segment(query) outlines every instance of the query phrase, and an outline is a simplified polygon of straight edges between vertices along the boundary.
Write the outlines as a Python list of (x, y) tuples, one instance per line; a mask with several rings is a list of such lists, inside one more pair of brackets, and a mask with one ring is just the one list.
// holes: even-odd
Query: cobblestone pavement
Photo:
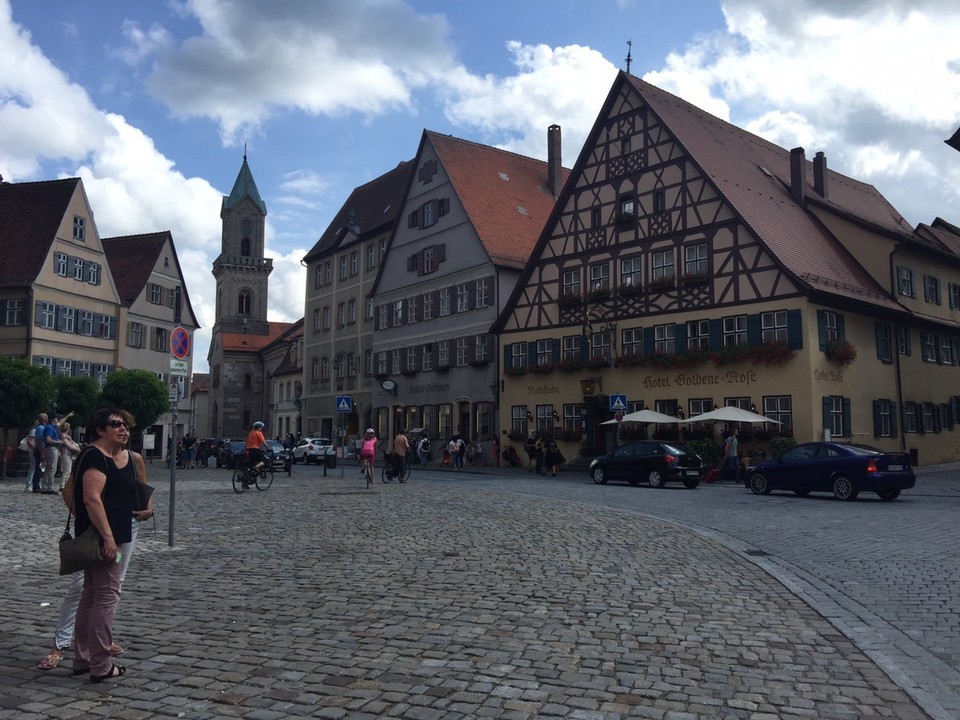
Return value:
[[(549, 481), (465, 473), (457, 478), (426, 473), (412, 482), (365, 489), (354, 468), (323, 478), (317, 468), (296, 468), (292, 477), (280, 476), (268, 492), (233, 493), (227, 471), (205, 470), (178, 476), (174, 545), (167, 546), (168, 485), (162, 471), (153, 470), (159, 521), (142, 529), (114, 626), (128, 672), (123, 679), (94, 685), (70, 675), (70, 657), (56, 670), (42, 673), (35, 665), (48, 649), (66, 579), (56, 576), (56, 544), (64, 519), (59, 498), (22, 492), (19, 480), (0, 484), (0, 568), (4, 609), (0, 617), (0, 718), (374, 718), (434, 719), (555, 717), (582, 720), (624, 718), (766, 720), (777, 718), (930, 718), (851, 640), (774, 576), (716, 538), (650, 514), (555, 495), (583, 492), (589, 486), (573, 477), (552, 483), (553, 497), (526, 491)], [(703, 488), (681, 492), (710, 503), (736, 498), (733, 489)]]

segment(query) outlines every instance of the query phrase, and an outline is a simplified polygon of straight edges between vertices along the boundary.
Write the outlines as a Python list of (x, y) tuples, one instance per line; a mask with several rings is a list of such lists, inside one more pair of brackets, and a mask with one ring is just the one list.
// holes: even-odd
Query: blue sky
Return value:
[(81, 176), (103, 236), (171, 230), (186, 272), (187, 289), (204, 328), (195, 338), (194, 369), (204, 371), (213, 317), (213, 283), (209, 268), (220, 247), (220, 197), (230, 191), (246, 146), (251, 169), (268, 208), (267, 245), (276, 267), (271, 277), (270, 319), (291, 321), (302, 315), (304, 271), (299, 263), (353, 188), (413, 157), (424, 128), (544, 158), (547, 125), (557, 123), (563, 127), (563, 163), (571, 167), (632, 39), (633, 73), (784, 147), (826, 152), (831, 168), (875, 184), (912, 225), (940, 216), (960, 224), (960, 155), (942, 142), (960, 126), (960, 8), (954, 0), (494, 0), (471, 2), (431, 0), (152, 0), (0, 0), (0, 175), (13, 182)]

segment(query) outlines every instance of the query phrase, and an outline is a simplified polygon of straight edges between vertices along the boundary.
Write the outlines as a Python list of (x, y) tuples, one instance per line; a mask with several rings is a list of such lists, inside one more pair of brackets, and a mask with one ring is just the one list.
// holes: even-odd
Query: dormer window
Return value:
[(73, 239), (80, 242), (85, 242), (85, 218), (78, 216), (74, 216), (73, 221)]

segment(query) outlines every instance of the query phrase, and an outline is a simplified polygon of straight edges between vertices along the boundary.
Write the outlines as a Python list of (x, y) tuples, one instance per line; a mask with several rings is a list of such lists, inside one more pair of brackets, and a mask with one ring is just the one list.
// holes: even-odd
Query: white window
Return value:
[(385, 329), (388, 327), (389, 317), (389, 306), (385, 304), (378, 307), (378, 325), (379, 329)]
[(315, 308), (313, 314), (313, 328), (314, 332), (319, 332), (321, 329), (321, 317), (319, 308)]
[(150, 282), (149, 286), (150, 298), (150, 302), (154, 304), (162, 304), (162, 288), (158, 285)]
[(366, 302), (365, 319), (372, 319), (374, 316), (374, 302), (372, 298), (367, 298)]
[(321, 381), (329, 381), (330, 377), (330, 365), (328, 357), (322, 357), (321, 360), (320, 367)]
[(338, 303), (337, 310), (337, 326), (342, 328), (345, 324), (346, 314), (345, 307), (345, 303), (341, 302), (342, 303)]
[(57, 252), (55, 255), (55, 273), (60, 276), (67, 276), (68, 257), (65, 253)]
[(6, 310), (5, 325), (20, 325), (24, 323), (24, 304), (22, 299), (8, 299), (6, 302)]
[(417, 297), (411, 297), (406, 299), (407, 315), (407, 323), (417, 323)]
[(552, 340), (548, 339), (544, 340), (536, 340), (536, 362), (537, 366), (549, 366), (552, 362)]
[(601, 290), (608, 290), (610, 286), (609, 275), (609, 265), (605, 263), (601, 264), (593, 265), (589, 268), (590, 274), (590, 291)]
[(668, 279), (674, 277), (674, 257), (672, 249), (658, 252), (652, 253), (652, 279), (656, 280), (661, 278)]
[(328, 305), (322, 308), (322, 329), (326, 331), (330, 329), (331, 319), (331, 309)]
[(74, 271), (73, 275), (74, 279), (79, 281), (83, 281), (85, 276), (84, 273), (84, 263), (83, 259), (77, 258), (75, 260)]
[(38, 324), (40, 328), (54, 329), (56, 326), (56, 308), (55, 304), (48, 302), (39, 302), (39, 311)]
[(71, 307), (65, 307), (61, 306), (59, 309), (60, 315), (60, 319), (58, 329), (64, 332), (70, 333), (74, 333), (76, 328), (75, 321), (76, 310)]
[(448, 341), (444, 340), (437, 343), (437, 363), (439, 367), (449, 367), (450, 362), (449, 359), (449, 350)]
[(414, 371), (416, 368), (416, 348), (412, 346), (406, 349), (406, 371)]
[(423, 250), (422, 273), (427, 274), (436, 271), (437, 267), (437, 259), (435, 247), (431, 246)]
[(444, 288), (439, 291), (440, 302), (439, 300), (439, 314), (441, 317), (451, 315), (451, 294), (449, 288)]
[(56, 374), (62, 376), (71, 376), (73, 373), (73, 362), (68, 359), (58, 359)]
[(487, 361), (487, 354), (488, 344), (486, 335), (477, 335), (475, 338), (475, 361)]
[(356, 323), (357, 319), (357, 303), (356, 299), (351, 299), (348, 304), (348, 322), (352, 324)]
[(92, 373), (92, 364), (87, 361), (75, 361), (74, 374), (79, 377), (90, 377)]
[(787, 320), (787, 311), (761, 312), (762, 341), (768, 343), (777, 342), (788, 343)]
[(527, 351), (527, 342), (518, 342), (510, 345), (509, 363), (509, 367), (514, 370), (518, 370), (526, 368), (528, 364)]
[(357, 251), (353, 251), (350, 256), (350, 275), (353, 276), (357, 275), (359, 271), (359, 259)]
[(703, 244), (689, 245), (684, 248), (684, 272), (686, 276), (701, 277), (707, 276), (708, 271), (707, 246), (704, 242)]
[(481, 278), (476, 281), (476, 308), (486, 308), (489, 304), (489, 278)]
[(654, 351), (657, 353), (672, 354), (676, 354), (675, 325), (672, 324), (656, 325), (654, 336), (655, 344)]
[(85, 241), (85, 219), (78, 216), (74, 216), (73, 221), (73, 239), (81, 242)]
[(391, 372), (394, 374), (399, 374), (401, 371), (401, 353), (400, 349), (394, 349), (391, 354), (392, 366)]
[(374, 364), (373, 351), (369, 349), (364, 351), (364, 360), (365, 374), (372, 375), (374, 368)]
[(622, 330), (622, 353), (624, 356), (631, 355), (642, 355), (642, 328), (631, 328)]
[(395, 327), (403, 324), (403, 299), (399, 300), (396, 300), (393, 305), (393, 324)]
[(689, 321), (686, 323), (687, 335), (687, 349), (692, 350), (705, 350), (709, 349), (709, 320), (699, 320), (697, 321)]
[(375, 243), (369, 243), (366, 250), (367, 259), (366, 260), (366, 267), (368, 270), (376, 267), (377, 251), (377, 247)]
[(422, 370), (432, 370), (433, 366), (433, 346), (430, 344), (424, 344), (422, 347)]
[(381, 375), (385, 375), (388, 373), (387, 356), (386, 352), (381, 351), (377, 353), (377, 374)]
[(620, 278), (619, 282), (621, 287), (639, 287), (642, 283), (642, 258), (638, 256), (621, 260), (620, 267)]
[(323, 273), (322, 264), (318, 264), (315, 269), (315, 288), (321, 288), (323, 284)]
[(456, 364), (459, 368), (467, 364), (466, 356), (467, 358), (467, 338), (457, 338), (456, 343)]
[(344, 280), (348, 277), (348, 259), (346, 255), (342, 255), (339, 260), (340, 269), (339, 274), (339, 279)]
[(77, 333), (86, 336), (93, 336), (93, 314), (91, 311), (79, 310)]
[(95, 285), (99, 285), (101, 281), (101, 267), (98, 263), (92, 262), (87, 263), (87, 282)]
[(433, 297), (432, 293), (427, 293), (422, 296), (423, 313), (422, 315), (424, 321), (433, 319)]
[(318, 359), (314, 358), (311, 363), (311, 379), (315, 382), (319, 380), (319, 370), (320, 364)]
[(457, 285), (457, 312), (459, 313), (466, 312), (469, 308), (469, 291), (467, 283), (461, 283)]
[(747, 345), (747, 315), (739, 315), (723, 318), (723, 346), (736, 345)]

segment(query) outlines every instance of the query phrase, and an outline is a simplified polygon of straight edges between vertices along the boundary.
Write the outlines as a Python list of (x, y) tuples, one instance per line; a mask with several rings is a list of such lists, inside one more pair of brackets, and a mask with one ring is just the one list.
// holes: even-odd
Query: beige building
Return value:
[[(771, 435), (784, 432), (801, 441), (831, 437), (912, 453), (924, 464), (960, 459), (958, 384), (960, 377), (960, 232), (942, 219), (914, 231), (874, 187), (830, 170), (821, 152), (810, 163), (801, 147), (788, 152), (628, 74), (619, 73), (531, 259), (494, 331), (500, 333), (505, 400), (500, 409), (500, 426), (517, 447), (533, 428), (556, 434), (567, 457), (610, 449), (616, 432), (601, 422), (643, 407), (686, 418), (725, 404), (753, 410), (783, 424), (742, 428), (747, 452), (765, 452)], [(723, 427), (706, 426), (684, 429), (684, 437), (714, 437)], [(668, 436), (676, 430), (666, 426), (649, 430)]]
[[(171, 352), (171, 335), (178, 325), (186, 330), (191, 342), (199, 324), (191, 305), (171, 232), (161, 232), (103, 239), (102, 243), (111, 275), (114, 279), (120, 300), (118, 327), (120, 332), (117, 367), (146, 370), (153, 373), (169, 388), (176, 387), (179, 398), (177, 403), (176, 436), (181, 437), (188, 431), (197, 431), (190, 398), (189, 379), (192, 373), (193, 353), (178, 361)], [(153, 436), (153, 453), (160, 457), (166, 457), (168, 437), (172, 437), (174, 426), (173, 413), (168, 411), (158, 418), (152, 427), (144, 429), (144, 434)], [(172, 373), (171, 359), (177, 362), (184, 374)]]

